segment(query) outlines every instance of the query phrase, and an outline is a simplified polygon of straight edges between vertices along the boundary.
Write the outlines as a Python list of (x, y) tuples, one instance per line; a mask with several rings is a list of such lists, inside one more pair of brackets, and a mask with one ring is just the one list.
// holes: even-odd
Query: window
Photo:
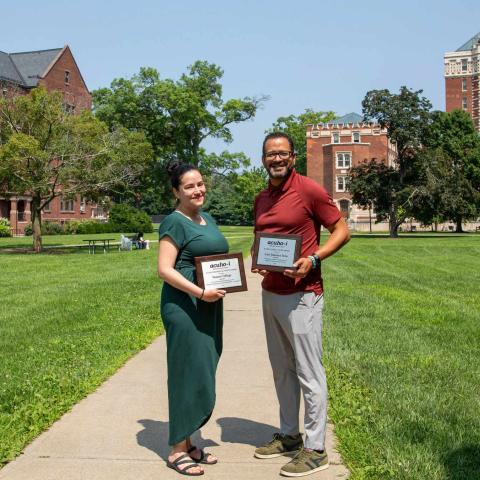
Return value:
[(339, 203), (340, 210), (342, 214), (343, 217), (348, 219), (349, 218), (350, 210), (350, 203), (348, 200), (344, 199), (341, 199)]
[(51, 212), (50, 203), (49, 201), (43, 208), (43, 212), (49, 213)]
[(86, 209), (86, 201), (84, 197), (82, 197), (80, 201), (80, 213), (85, 213)]
[(466, 79), (462, 79), (462, 91), (467, 91), (467, 81)]
[(353, 144), (354, 143), (360, 143), (360, 132), (353, 132), (352, 137)]
[(336, 144), (340, 143), (340, 134), (338, 132), (334, 132), (332, 135), (332, 143)]
[(75, 106), (67, 103), (64, 103), (63, 105), (64, 111), (68, 114), (73, 114), (75, 111)]
[(62, 197), (60, 206), (60, 210), (63, 212), (73, 212), (74, 210), (74, 200), (72, 199), (67, 199)]
[(70, 72), (66, 70), (65, 73), (64, 77), (64, 81), (66, 85), (69, 85), (70, 81)]
[(465, 97), (463, 97), (462, 102), (462, 107), (465, 111), (466, 110), (468, 109), (468, 105), (467, 98)]
[(462, 68), (462, 72), (467, 72), (468, 66), (468, 60), (466, 59), (462, 59), (461, 62)]
[(339, 192), (344, 192), (346, 187), (346, 182), (347, 176), (337, 176), (336, 179), (336, 191)]
[(3, 97), (7, 97), (8, 91), (8, 89), (7, 88), (3, 88), (2, 91), (2, 93)]
[(336, 168), (340, 168), (341, 169), (346, 168), (350, 168), (351, 166), (351, 152), (339, 152), (337, 153), (336, 154)]

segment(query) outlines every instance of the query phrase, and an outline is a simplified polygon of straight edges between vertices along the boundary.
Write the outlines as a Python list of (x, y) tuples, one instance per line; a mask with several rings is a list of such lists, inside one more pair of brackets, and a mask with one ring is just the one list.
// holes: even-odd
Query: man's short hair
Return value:
[(280, 138), (284, 138), (288, 140), (290, 147), (291, 153), (295, 153), (294, 145), (293, 140), (289, 135), (283, 132), (277, 131), (279, 132), (274, 132), (267, 134), (263, 142), (262, 149), (262, 157), (266, 156), (265, 155), (265, 146), (268, 141), (272, 139)]

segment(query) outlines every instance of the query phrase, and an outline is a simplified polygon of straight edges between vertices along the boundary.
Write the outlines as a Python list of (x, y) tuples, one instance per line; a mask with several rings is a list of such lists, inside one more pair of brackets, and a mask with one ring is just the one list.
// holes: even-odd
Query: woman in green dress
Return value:
[(167, 346), (169, 413), (169, 444), (173, 447), (166, 462), (169, 467), (185, 475), (202, 475), (204, 471), (200, 463), (209, 464), (218, 463), (216, 458), (191, 444), (190, 436), (210, 419), (215, 403), (215, 375), (218, 361), (222, 351), (223, 307), (222, 301), (226, 291), (219, 289), (203, 289), (198, 286), (196, 280), (194, 257), (228, 252), (228, 243), (217, 227), (212, 217), (201, 210), (204, 201), (206, 189), (200, 172), (194, 165), (174, 163), (168, 166), (173, 192), (177, 200), (177, 209), (165, 218), (159, 227), (159, 239), (158, 274), (164, 281), (161, 298), (161, 315), (166, 330)]

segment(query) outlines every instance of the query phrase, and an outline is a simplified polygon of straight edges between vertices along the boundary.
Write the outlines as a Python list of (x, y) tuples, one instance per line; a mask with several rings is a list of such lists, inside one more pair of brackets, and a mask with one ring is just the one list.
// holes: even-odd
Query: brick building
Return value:
[(351, 113), (326, 123), (307, 126), (307, 175), (324, 187), (334, 200), (346, 219), (357, 224), (363, 223), (368, 224), (370, 220), (370, 213), (352, 204), (350, 194), (345, 190), (346, 179), (349, 169), (366, 160), (374, 159), (392, 165), (396, 155), (395, 148), (390, 143), (387, 137), (386, 130), (381, 128), (378, 124), (363, 122), (363, 117), (356, 113)]
[[(50, 91), (60, 91), (63, 95), (65, 109), (74, 114), (86, 109), (91, 109), (92, 103), (92, 96), (88, 89), (69, 47), (67, 45), (62, 48), (8, 54), (0, 51), (0, 94), (7, 97), (19, 95), (27, 95), (33, 87), (43, 86)], [(62, 222), (73, 219), (96, 218), (103, 218), (103, 211), (94, 204), (88, 204), (83, 198), (67, 199), (57, 197), (51, 201), (50, 205), (45, 209), (42, 216), (43, 220), (57, 221)], [(30, 220), (30, 198), (28, 193), (20, 194), (11, 194), (0, 197), (0, 216), (9, 219), (14, 234), (22, 234), (27, 224)]]
[(446, 111), (449, 112), (455, 109), (462, 109), (469, 112), (473, 120), (478, 131), (480, 131), (479, 77), (480, 73), (480, 33), (478, 33), (455, 51), (446, 53), (444, 57), (444, 67), (446, 98)]

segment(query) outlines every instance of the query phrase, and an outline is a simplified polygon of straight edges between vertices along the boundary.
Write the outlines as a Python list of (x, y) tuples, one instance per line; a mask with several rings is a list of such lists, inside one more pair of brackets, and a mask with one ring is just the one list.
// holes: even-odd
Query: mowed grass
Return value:
[[(24, 446), (112, 374), (131, 356), (146, 346), (163, 331), (159, 310), (161, 283), (156, 274), (157, 242), (153, 241), (151, 250), (120, 252), (116, 249), (107, 254), (88, 255), (85, 250), (69, 249), (69, 253), (27, 254), (0, 253), (0, 285), (2, 296), (0, 311), (0, 466), (20, 453)], [(230, 244), (230, 250), (248, 252), (252, 241), (252, 235), (234, 235), (237, 230), (228, 228), (226, 234)], [(44, 237), (45, 244), (77, 244), (80, 236)], [(0, 246), (30, 246), (31, 239), (0, 239)], [(110, 235), (88, 235), (84, 238), (104, 238)], [(154, 240), (158, 237), (154, 232), (146, 237)]]
[(385, 239), (379, 238), (355, 238), (341, 251), (323, 264), (326, 289), (325, 332), (325, 357), (328, 374), (330, 401), (329, 413), (340, 441), (340, 450), (352, 473), (352, 479), (426, 479), (430, 480), (445, 479), (472, 480), (480, 477), (480, 237), (472, 235), (463, 237)]

